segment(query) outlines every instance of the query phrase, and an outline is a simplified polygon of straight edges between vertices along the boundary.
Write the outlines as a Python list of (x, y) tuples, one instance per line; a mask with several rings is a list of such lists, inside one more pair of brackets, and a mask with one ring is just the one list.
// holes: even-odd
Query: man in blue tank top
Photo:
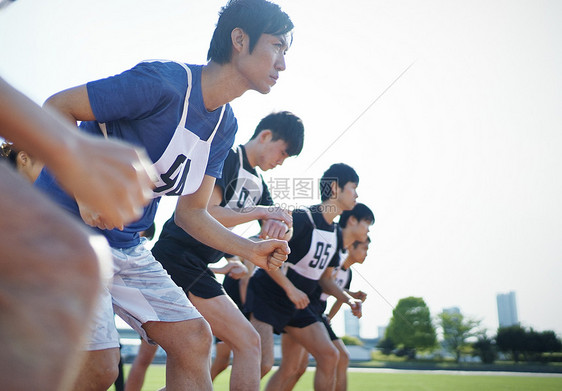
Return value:
[(114, 311), (146, 339), (158, 343), (167, 353), (167, 375), (166, 384), (168, 389), (212, 389), (209, 371), (211, 336), (209, 326), (144, 245), (138, 233), (150, 227), (161, 195), (179, 195), (175, 216), (178, 225), (202, 242), (224, 251), (241, 256), (266, 269), (277, 269), (286, 258), (289, 251), (286, 241), (270, 240), (256, 243), (232, 233), (213, 218), (206, 209), (216, 178), (221, 176), (223, 162), (233, 143), (237, 127), (229, 102), (251, 89), (267, 94), (285, 68), (284, 56), (289, 44), (293, 25), (288, 16), (275, 4), (262, 0), (231, 0), (221, 11), (208, 53), (209, 62), (203, 66), (171, 62), (145, 62), (121, 74), (61, 92), (47, 99), (46, 106), (59, 112), (73, 122), (81, 121), (81, 129), (90, 134), (121, 139), (145, 148), (156, 172), (153, 200), (145, 209), (142, 218), (120, 230), (64, 192), (50, 173), (44, 170), (35, 184), (64, 208), (99, 230), (111, 245), (114, 260), (113, 281), (103, 294), (87, 348), (88, 354), (75, 389), (108, 389), (116, 378), (119, 358), (119, 338), (113, 319)]
[(310, 301), (309, 297), (320, 284), (324, 290), (350, 305), (354, 313), (360, 313), (360, 301), (353, 298), (339, 288), (331, 278), (331, 269), (339, 264), (339, 253), (343, 246), (341, 232), (334, 219), (344, 211), (352, 209), (356, 202), (359, 178), (354, 169), (342, 162), (331, 166), (323, 175), (320, 182), (322, 204), (306, 208), (298, 209), (293, 212), (293, 235), (289, 243), (291, 250), (287, 263), (286, 275), (279, 270), (275, 271), (259, 270), (250, 279), (246, 301), (246, 309), (251, 315), (251, 322), (260, 335), (262, 343), (262, 377), (269, 371), (273, 364), (273, 333), (287, 332), (307, 349), (315, 358), (318, 364), (318, 369), (315, 376), (315, 389), (326, 390), (333, 387), (338, 356), (338, 352), (331, 342), (324, 326), (318, 317), (308, 306)]

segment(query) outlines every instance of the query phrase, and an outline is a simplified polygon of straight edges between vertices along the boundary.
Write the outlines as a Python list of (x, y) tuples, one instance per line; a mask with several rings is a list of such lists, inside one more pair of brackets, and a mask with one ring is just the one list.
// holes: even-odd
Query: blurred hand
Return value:
[(267, 219), (263, 221), (261, 231), (259, 237), (263, 239), (269, 238), (276, 239), (284, 239), (289, 229), (288, 225), (284, 221), (272, 219)]
[(367, 296), (366, 292), (358, 291), (356, 292), (349, 292), (349, 293), (352, 297), (356, 299), (361, 300), (361, 302), (364, 302), (366, 300)]
[(232, 278), (235, 279), (239, 279), (244, 277), (248, 275), (248, 270), (246, 266), (241, 262), (238, 260), (231, 260), (233, 261), (229, 261), (228, 260), (230, 269), (227, 274)]
[(265, 206), (265, 217), (261, 220), (266, 220), (270, 219), (283, 221), (287, 225), (288, 229), (292, 227), (293, 221), (291, 212), (287, 210), (280, 207), (272, 206)]
[(255, 242), (254, 241), (253, 253), (253, 257), (249, 260), (257, 266), (269, 271), (273, 271), (279, 269), (286, 260), (290, 251), (287, 241), (273, 239)]
[(72, 150), (72, 163), (52, 170), (60, 184), (75, 197), (80, 209), (81, 216), (87, 224), (104, 229), (122, 228), (127, 224), (136, 220), (142, 216), (144, 206), (149, 202), (152, 197), (153, 182), (150, 176), (156, 177), (149, 160), (145, 153), (119, 141), (90, 137), (83, 137), (76, 149)]
[(289, 298), (295, 305), (297, 309), (303, 309), (307, 307), (310, 302), (308, 295), (307, 295), (303, 292), (295, 287), (294, 287), (286, 294)]
[(351, 307), (352, 313), (352, 314), (358, 318), (361, 318), (362, 316), (362, 303), (360, 300), (352, 298), (352, 299), (349, 300), (347, 304)]

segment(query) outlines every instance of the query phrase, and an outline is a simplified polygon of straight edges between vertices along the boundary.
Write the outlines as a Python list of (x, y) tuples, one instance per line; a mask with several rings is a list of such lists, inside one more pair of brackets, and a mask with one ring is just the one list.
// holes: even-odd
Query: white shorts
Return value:
[(115, 326), (114, 313), (119, 316), (141, 335), (143, 339), (151, 342), (142, 327), (143, 323), (150, 321), (173, 322), (188, 320), (202, 317), (186, 296), (182, 289), (177, 286), (161, 265), (144, 246), (146, 239), (141, 237), (141, 243), (137, 246), (125, 249), (111, 248), (114, 262), (113, 279), (108, 288), (103, 291), (95, 314), (89, 342), (86, 350), (99, 350), (119, 347), (119, 335)]

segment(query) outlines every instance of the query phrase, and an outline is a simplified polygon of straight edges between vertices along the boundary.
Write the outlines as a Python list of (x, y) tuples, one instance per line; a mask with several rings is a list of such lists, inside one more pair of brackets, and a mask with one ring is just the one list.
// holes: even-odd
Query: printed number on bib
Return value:
[(309, 267), (315, 268), (318, 267), (322, 270), (330, 257), (329, 249), (331, 248), (331, 244), (327, 244), (322, 242), (317, 242), (316, 250), (313, 256), (313, 260), (309, 261)]
[(244, 208), (246, 203), (248, 199), (249, 193), (250, 195), (249, 190), (244, 187), (241, 190), (239, 199), (237, 203), (238, 208)]
[[(169, 195), (181, 195), (184, 187), (191, 163), (191, 159), (187, 159), (186, 155), (180, 154), (166, 173), (161, 174), (160, 178), (165, 184), (154, 189), (155, 193), (165, 192)], [(172, 188), (174, 189), (169, 192), (166, 191)]]

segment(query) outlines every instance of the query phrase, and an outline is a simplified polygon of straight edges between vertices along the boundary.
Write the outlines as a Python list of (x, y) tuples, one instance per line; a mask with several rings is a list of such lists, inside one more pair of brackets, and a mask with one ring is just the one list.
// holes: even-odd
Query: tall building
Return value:
[(452, 307), (448, 308), (444, 308), (443, 311), (444, 313), (451, 314), (460, 314), (460, 308), (458, 307)]
[(517, 310), (515, 292), (511, 290), (509, 293), (501, 294), (497, 294), (497, 298), (498, 318), (500, 327), (506, 327), (519, 324)]
[(345, 335), (359, 337), (360, 335), (360, 326), (359, 319), (353, 315), (351, 311), (347, 308), (345, 308), (344, 311), (344, 317)]
[(386, 325), (384, 326), (378, 326), (378, 337), (379, 339), (383, 339), (385, 336), (386, 331), (387, 327)]

